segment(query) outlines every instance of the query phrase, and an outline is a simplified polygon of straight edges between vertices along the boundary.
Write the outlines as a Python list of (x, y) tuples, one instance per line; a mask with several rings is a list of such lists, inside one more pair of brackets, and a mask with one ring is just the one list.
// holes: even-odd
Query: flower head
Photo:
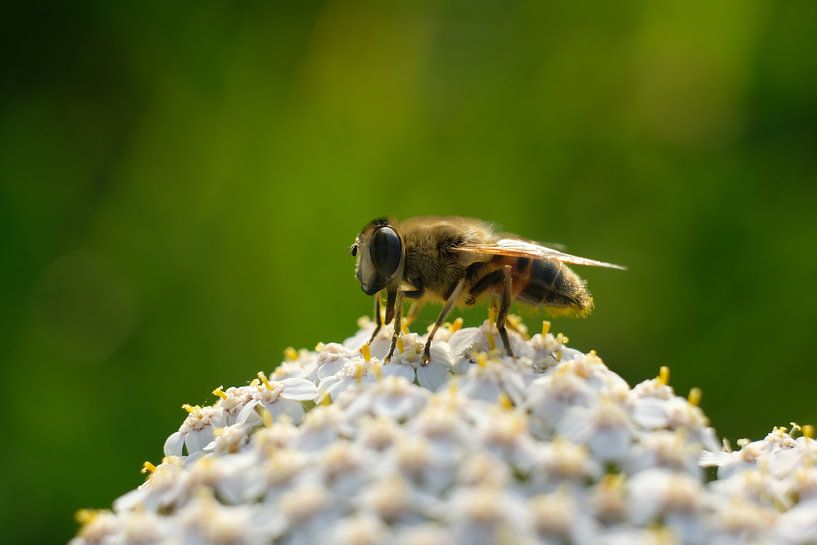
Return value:
[[(113, 511), (81, 511), (82, 527), (71, 545), (189, 543), (221, 545), (306, 544), (317, 543), (411, 545), (550, 544), (573, 543), (577, 545), (807, 543), (817, 541), (817, 447), (810, 427), (776, 428), (761, 441), (741, 441), (737, 450), (719, 446), (694, 389), (687, 399), (674, 394), (667, 369), (632, 388), (593, 352), (585, 354), (570, 348), (566, 337), (550, 333), (548, 324), (530, 339), (519, 322), (509, 336), (516, 357), (505, 356), (494, 324), (464, 329), (458, 321), (439, 330), (427, 365), (421, 360), (426, 335), (403, 333), (391, 362), (383, 362), (393, 334), (387, 325), (370, 341), (375, 324), (363, 319), (360, 331), (342, 343), (319, 344), (315, 350), (286, 349), (283, 363), (271, 373), (261, 372), (245, 386), (214, 389), (212, 405), (183, 407), (188, 415), (164, 444), (165, 457), (159, 465), (144, 463), (145, 483), (114, 501)], [(708, 482), (700, 465), (717, 467), (717, 479)]]

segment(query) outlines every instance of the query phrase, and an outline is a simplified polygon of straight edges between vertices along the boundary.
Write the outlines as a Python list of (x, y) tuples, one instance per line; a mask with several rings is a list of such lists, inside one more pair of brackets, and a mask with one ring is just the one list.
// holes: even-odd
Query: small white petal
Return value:
[(297, 401), (280, 398), (275, 403), (265, 404), (264, 406), (267, 411), (275, 421), (280, 415), (286, 415), (292, 420), (293, 424), (299, 424), (303, 419), (305, 412), (301, 403)]
[(289, 378), (281, 381), (283, 388), (283, 392), (281, 393), (281, 397), (292, 400), (301, 401), (314, 401), (317, 395), (318, 391), (317, 387), (310, 381), (300, 378)]
[(344, 359), (338, 359), (322, 364), (317, 368), (317, 375), (318, 379), (324, 379), (336, 375), (344, 366), (348, 360)]
[(644, 398), (637, 401), (633, 413), (633, 420), (641, 426), (649, 430), (661, 429), (666, 427), (669, 422), (668, 416), (666, 410), (666, 401), (655, 398)]
[(253, 400), (243, 406), (236, 419), (236, 424), (256, 424), (260, 422), (260, 417), (255, 408), (261, 403), (257, 400)]
[(469, 356), (473, 345), (484, 339), (484, 335), (480, 328), (470, 327), (468, 328), (463, 328), (453, 334), (449, 340), (448, 344), (452, 358), (459, 359), (460, 356)]
[(617, 460), (623, 458), (626, 454), (630, 445), (630, 434), (628, 430), (623, 428), (603, 429), (592, 436), (588, 445), (595, 456), (600, 460)]
[(480, 380), (478, 379), (462, 383), (462, 393), (472, 399), (484, 401), (491, 403), (496, 403), (502, 393), (502, 390), (496, 383), (485, 380)]
[(191, 454), (203, 450), (213, 439), (213, 429), (208, 427), (200, 430), (192, 430), (185, 436), (185, 443), (188, 453)]
[(417, 368), (417, 379), (419, 384), (423, 387), (435, 392), (439, 390), (441, 386), (447, 383), (451, 376), (451, 373), (448, 367), (433, 361), (427, 365), (422, 365)]
[(185, 441), (184, 434), (177, 431), (169, 436), (165, 442), (163, 450), (165, 456), (182, 456)]
[(401, 377), (412, 383), (415, 379), (415, 370), (411, 365), (398, 363), (389, 363), (383, 365), (381, 369), (382, 377), (395, 376)]
[(415, 401), (411, 397), (395, 396), (387, 396), (375, 400), (373, 407), (375, 414), (382, 417), (398, 420), (401, 420), (413, 412), (416, 405)]

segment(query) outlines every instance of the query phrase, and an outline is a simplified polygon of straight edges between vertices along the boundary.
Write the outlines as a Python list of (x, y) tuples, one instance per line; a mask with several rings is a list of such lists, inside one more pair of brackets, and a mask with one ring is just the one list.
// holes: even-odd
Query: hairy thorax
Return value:
[(403, 273), (404, 280), (415, 289), (425, 290), (425, 297), (434, 300), (445, 300), (453, 290), (459, 280), (465, 276), (466, 270), (474, 261), (474, 255), (452, 251), (453, 247), (461, 245), (465, 242), (473, 242), (472, 238), (484, 238), (486, 234), (469, 232), (459, 226), (440, 221), (409, 230), (405, 240), (406, 250), (405, 265)]

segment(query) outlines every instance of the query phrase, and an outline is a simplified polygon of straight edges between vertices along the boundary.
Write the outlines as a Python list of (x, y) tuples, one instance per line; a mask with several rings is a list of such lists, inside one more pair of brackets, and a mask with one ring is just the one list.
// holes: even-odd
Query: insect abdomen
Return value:
[(551, 307), (555, 313), (582, 316), (587, 315), (592, 310), (593, 304), (592, 299), (585, 286), (584, 281), (570, 269), (560, 262), (548, 260), (532, 260), (526, 282), (523, 289), (518, 293), (517, 299), (532, 305)]

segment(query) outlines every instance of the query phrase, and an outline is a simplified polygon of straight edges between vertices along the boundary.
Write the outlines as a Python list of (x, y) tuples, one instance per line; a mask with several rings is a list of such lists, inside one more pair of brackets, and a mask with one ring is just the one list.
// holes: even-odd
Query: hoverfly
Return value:
[[(428, 335), (422, 360), (429, 362), (431, 341), (453, 306), (474, 305), (482, 296), (491, 295), (497, 298), (499, 307), (496, 319), (496, 326), (508, 355), (513, 356), (505, 323), (511, 301), (517, 301), (538, 307), (545, 307), (557, 315), (585, 317), (593, 310), (593, 301), (584, 281), (564, 263), (624, 270), (620, 265), (575, 256), (510, 234), (496, 233), (490, 223), (476, 219), (457, 217), (416, 217), (400, 222), (384, 218), (374, 219), (358, 234), (351, 248), (351, 254), (356, 257), (356, 276), (364, 293), (375, 296), (375, 327), (372, 340), (383, 325), (395, 321), (391, 346), (385, 361), (390, 360), (401, 332), (403, 298), (415, 300), (410, 317), (427, 301), (442, 303), (442, 310)], [(386, 321), (381, 318), (381, 295), (384, 290), (386, 294)]]

